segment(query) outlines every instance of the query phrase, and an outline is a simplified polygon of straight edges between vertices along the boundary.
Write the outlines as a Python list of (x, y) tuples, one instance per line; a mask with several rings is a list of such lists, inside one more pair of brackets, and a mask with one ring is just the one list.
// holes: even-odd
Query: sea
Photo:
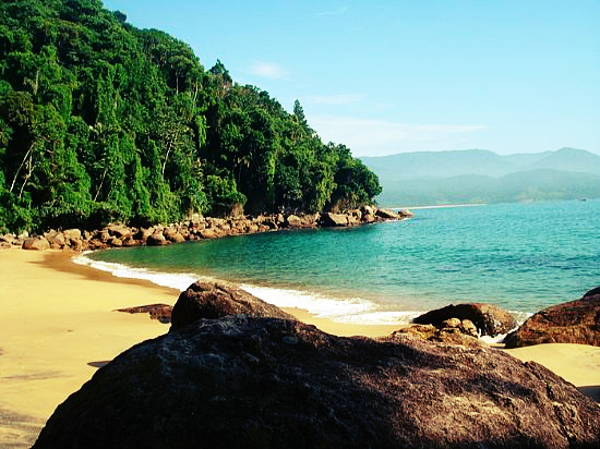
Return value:
[(197, 279), (223, 279), (239, 284), (242, 288), (277, 306), (302, 308), (317, 316), (351, 324), (405, 324), (423, 312), (447, 305), (468, 302), (483, 302), (497, 305), (513, 313), (519, 321), (548, 306), (580, 298), (585, 292), (600, 285), (600, 199), (589, 200), (420, 208), (413, 209), (414, 218), (343, 229), (320, 229), (270, 232), (156, 247), (143, 246), (86, 253), (76, 258), (75, 262), (111, 272), (115, 276), (150, 280), (159, 285), (184, 290)]

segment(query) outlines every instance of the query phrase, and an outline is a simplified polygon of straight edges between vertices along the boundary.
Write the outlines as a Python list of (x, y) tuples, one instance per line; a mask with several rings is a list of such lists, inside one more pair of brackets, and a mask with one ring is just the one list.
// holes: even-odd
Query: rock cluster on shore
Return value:
[(325, 227), (349, 227), (389, 220), (397, 220), (411, 217), (412, 213), (406, 210), (396, 211), (385, 209), (379, 209), (373, 206), (364, 206), (359, 209), (351, 210), (345, 213), (336, 213), (289, 215), (280, 214), (253, 218), (240, 217), (232, 218), (208, 218), (197, 216), (178, 224), (152, 226), (147, 228), (137, 228), (117, 224), (108, 226), (100, 230), (88, 231), (78, 229), (58, 230), (50, 230), (42, 235), (30, 236), (26, 233), (16, 236), (12, 234), (0, 235), (0, 249), (4, 248), (21, 247), (28, 250), (48, 250), (46, 249), (81, 251), (104, 249), (111, 247), (126, 247), (142, 245), (162, 245), (217, 238), (234, 235), (248, 234), (285, 229), (295, 229)]
[(581, 299), (550, 307), (535, 314), (525, 321), (518, 330), (508, 335), (505, 340), (507, 349), (545, 343), (573, 343), (600, 346), (600, 286), (583, 295)]
[[(99, 370), (91, 380), (59, 406), (42, 431), (34, 448), (198, 448), (383, 448), (591, 448), (600, 446), (600, 415), (597, 404), (567, 382), (535, 362), (524, 363), (503, 352), (476, 345), (439, 343), (415, 334), (397, 332), (387, 338), (336, 337), (290, 318), (287, 314), (228, 283), (199, 283), (182, 293), (173, 311), (174, 324), (167, 335), (136, 345)], [(443, 323), (447, 329), (463, 326), (462, 332), (473, 332), (469, 324), (459, 320)]]

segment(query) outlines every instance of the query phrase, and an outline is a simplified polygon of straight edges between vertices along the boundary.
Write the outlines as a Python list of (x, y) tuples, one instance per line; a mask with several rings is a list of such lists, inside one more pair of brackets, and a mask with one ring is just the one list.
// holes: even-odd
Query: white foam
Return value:
[[(367, 324), (371, 325), (392, 324), (408, 324), (425, 311), (408, 311), (382, 310), (382, 307), (371, 301), (361, 298), (343, 298), (330, 296), (314, 292), (275, 288), (244, 283), (239, 287), (271, 304), (284, 308), (299, 308), (305, 310), (319, 318), (326, 318), (339, 323), (348, 324)], [(191, 273), (169, 273), (154, 271), (143, 268), (135, 268), (116, 263), (96, 261), (87, 257), (90, 251), (72, 259), (75, 263), (108, 272), (117, 277), (124, 278), (148, 280), (157, 285), (184, 291), (191, 284), (198, 280), (211, 280), (212, 278)], [(520, 312), (513, 312), (520, 326), (531, 314)], [(490, 343), (501, 342), (505, 335), (492, 338), (488, 337), (481, 338)]]
[[(380, 311), (375, 303), (361, 298), (338, 298), (313, 292), (259, 286), (245, 283), (239, 286), (244, 290), (271, 304), (284, 308), (299, 308), (305, 310), (319, 318), (325, 318), (345, 324), (405, 324), (423, 312), (410, 312)], [(73, 259), (75, 263), (108, 272), (117, 277), (123, 278), (148, 280), (157, 285), (172, 288), (183, 291), (191, 284), (200, 279), (207, 280), (211, 278), (190, 273), (172, 273), (158, 272), (143, 268), (135, 268), (116, 263), (97, 261), (87, 257), (91, 252), (87, 252)]]
[(184, 291), (191, 284), (199, 279), (206, 279), (208, 278), (188, 273), (167, 273), (154, 271), (142, 268), (135, 268), (116, 263), (91, 260), (87, 255), (91, 252), (87, 252), (73, 259), (74, 263), (87, 266), (111, 273), (113, 276), (122, 278), (147, 280), (157, 285)]

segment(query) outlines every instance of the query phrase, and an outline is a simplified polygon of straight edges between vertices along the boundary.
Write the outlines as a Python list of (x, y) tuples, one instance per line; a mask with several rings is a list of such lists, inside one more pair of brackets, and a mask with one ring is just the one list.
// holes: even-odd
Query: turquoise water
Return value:
[(183, 289), (198, 277), (226, 279), (236, 282), (266, 300), (281, 306), (298, 306), (339, 321), (385, 323), (407, 321), (417, 313), (452, 303), (477, 301), (493, 303), (513, 312), (532, 313), (550, 305), (578, 298), (589, 289), (600, 285), (600, 200), (491, 205), (487, 206), (417, 209), (413, 219), (346, 229), (327, 229), (259, 234), (161, 247), (141, 247), (97, 252), (87, 255), (94, 265), (122, 276), (149, 278), (158, 283)]

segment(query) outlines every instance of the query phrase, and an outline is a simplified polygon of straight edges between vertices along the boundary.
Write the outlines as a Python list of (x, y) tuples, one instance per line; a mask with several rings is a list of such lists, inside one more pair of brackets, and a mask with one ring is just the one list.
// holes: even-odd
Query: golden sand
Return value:
[[(115, 312), (116, 309), (157, 303), (174, 304), (178, 296), (178, 291), (158, 287), (148, 282), (115, 278), (107, 273), (74, 264), (67, 253), (42, 253), (17, 250), (1, 250), (0, 255), (0, 447), (30, 447), (47, 419), (58, 405), (90, 378), (99, 366), (137, 343), (166, 333), (169, 327), (151, 319), (145, 314), (137, 315)], [(580, 345), (542, 345), (533, 347), (506, 351), (523, 360), (536, 360), (577, 386), (587, 388), (590, 393), (597, 393), (600, 382), (600, 348)], [(373, 337), (389, 335), (399, 326), (346, 325), (315, 317), (300, 309), (285, 309), (296, 317), (329, 333), (342, 336), (361, 335)]]

